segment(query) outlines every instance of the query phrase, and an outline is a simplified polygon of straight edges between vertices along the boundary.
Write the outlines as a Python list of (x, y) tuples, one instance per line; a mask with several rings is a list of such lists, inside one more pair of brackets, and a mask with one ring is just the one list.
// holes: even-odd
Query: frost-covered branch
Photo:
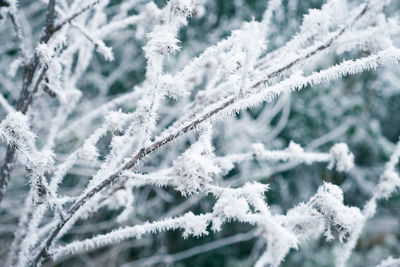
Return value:
[[(39, 65), (39, 53), (35, 52), (29, 61), (30, 62), (25, 62), (22, 89), (15, 109), (23, 114), (27, 113), (28, 107), (32, 102), (33, 96), (38, 90), (38, 88), (47, 70), (47, 67), (43, 69), (41, 73), (37, 79), (36, 83), (31, 91), (29, 91), (36, 71)], [(12, 163), (14, 160), (15, 148), (8, 146), (5, 158), (5, 161), (2, 166), (0, 173), (0, 204), (7, 186), (12, 169)], [(53, 34), (61, 29), (66, 22), (58, 25), (54, 27), (55, 1), (49, 0), (48, 4), (47, 13), (46, 25), (39, 42), (39, 45), (43, 43), (47, 43)], [(93, 4), (72, 15), (69, 21), (75, 18), (94, 5)], [(13, 3), (15, 9), (16, 3), (14, 0)]]
[(352, 236), (349, 240), (343, 247), (338, 249), (338, 253), (342, 256), (339, 256), (337, 261), (337, 266), (345, 266), (346, 263), (351, 254), (351, 253), (355, 246), (359, 237), (361, 234), (367, 220), (373, 217), (376, 213), (377, 205), (378, 200), (383, 199), (388, 199), (392, 194), (395, 191), (400, 187), (400, 177), (398, 173), (395, 168), (399, 161), (400, 155), (400, 141), (398, 141), (394, 151), (390, 158), (389, 162), (386, 165), (385, 169), (383, 173), (380, 177), (377, 185), (370, 200), (366, 203), (362, 211), (363, 218), (358, 227), (356, 234)]
[[(353, 249), (368, 219), (375, 215), (378, 201), (389, 198), (400, 185), (398, 169), (400, 146), (392, 143), (393, 136), (398, 136), (396, 90), (399, 80), (399, 22), (393, 15), (399, 4), (394, 1), (365, 1), (327, 0), (312, 4), (302, 1), (243, 1), (171, 0), (166, 2), (129, 0), (123, 1), (11, 1), (0, 1), (0, 53), (2, 57), (0, 80), (0, 149), (5, 156), (0, 173), (1, 225), (2, 255), (8, 250), (7, 265), (36, 266), (49, 261), (66, 261), (70, 264), (122, 265), (124, 260), (136, 264), (172, 263), (219, 248), (237, 251), (236, 243), (256, 239), (249, 261), (256, 266), (278, 266), (286, 259), (289, 265), (299, 265), (299, 257), (285, 257), (294, 249), (304, 249), (307, 255), (315, 255), (321, 265), (330, 265), (333, 258), (340, 267), (348, 261), (357, 266), (367, 252)], [(394, 151), (375, 188), (372, 181), (380, 172), (380, 164)], [(187, 237), (203, 238), (206, 234), (215, 241), (198, 245)], [(183, 230), (182, 238), (171, 243), (169, 231)], [(86, 258), (85, 253), (103, 247), (107, 248)], [(371, 197), (363, 209), (359, 209), (366, 194)], [(390, 207), (381, 207), (391, 214), (398, 214)], [(4, 195), (11, 177), (10, 194)], [(334, 244), (332, 257), (325, 257)], [(237, 260), (236, 253), (223, 253)], [(333, 244), (324, 245), (320, 237)], [(7, 40), (16, 35), (17, 42)], [(350, 259), (351, 253), (362, 255)], [(250, 230), (247, 234), (243, 234), (243, 227)], [(15, 209), (20, 202), (24, 209)], [(302, 256), (302, 265), (309, 259)], [(317, 242), (324, 252), (316, 249)]]

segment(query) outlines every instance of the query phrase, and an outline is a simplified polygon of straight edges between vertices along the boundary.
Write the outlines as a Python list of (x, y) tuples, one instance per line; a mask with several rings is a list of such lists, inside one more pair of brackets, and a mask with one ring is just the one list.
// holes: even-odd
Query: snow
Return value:
[[(25, 197), (25, 203), (6, 264), (20, 266), (38, 265), (49, 254), (54, 260), (107, 246), (115, 246), (117, 256), (121, 251), (117, 244), (129, 239), (159, 240), (148, 236), (168, 231), (180, 230), (183, 239), (198, 238), (224, 231), (227, 223), (253, 228), (257, 240), (251, 264), (258, 266), (279, 266), (291, 250), (307, 248), (307, 242), (327, 242), (326, 248), (332, 247), (337, 267), (346, 266), (368, 219), (377, 214), (380, 200), (388, 200), (400, 187), (399, 171), (400, 141), (395, 145), (382, 132), (378, 121), (360, 123), (354, 119), (344, 129), (337, 120), (345, 113), (363, 110), (359, 118), (369, 118), (369, 111), (386, 117), (387, 107), (377, 107), (380, 100), (379, 87), (396, 87), (398, 70), (382, 69), (400, 62), (400, 49), (396, 47), (399, 27), (397, 18), (390, 18), (386, 9), (390, 1), (349, 2), (344, 0), (328, 0), (319, 8), (309, 9), (301, 21), (283, 16), (292, 9), (293, 17), (301, 1), (268, 0), (267, 9), (256, 18), (243, 20), (251, 8), (242, 9), (240, 17), (226, 18), (215, 16), (216, 2), (201, 0), (172, 0), (162, 3), (128, 0), (118, 4), (113, 1), (94, 1), (82, 9), (82, 1), (55, 1), (53, 25), (45, 25), (53, 19), (45, 20), (41, 40), (35, 44), (36, 24), (30, 29), (28, 20), (47, 5), (52, 13), (51, 1), (42, 1), (32, 12), (12, 1), (1, 12), (8, 13), (11, 27), (0, 26), (0, 36), (9, 35), (9, 29), (16, 31), (17, 53), (5, 53), (8, 77), (0, 75), (1, 89), (0, 100), (1, 108), (0, 137), (7, 154), (2, 175), (1, 202), (10, 175), (17, 188), (27, 185), (22, 193), (12, 187), (6, 207), (15, 207), (12, 193), (17, 192), (16, 202)], [(373, 169), (355, 165), (355, 158), (361, 156), (356, 142), (368, 142), (383, 158), (391, 156), (384, 167)], [(344, 193), (362, 191), (361, 203), (345, 202)], [(365, 84), (357, 74), (374, 70), (376, 84)], [(315, 123), (330, 131), (317, 138), (312, 128)], [(188, 22), (200, 17), (202, 21), (203, 40), (198, 35), (197, 22)], [(374, 95), (366, 104), (362, 94), (367, 86)], [(380, 267), (398, 264), (397, 259), (389, 258), (381, 262)], [(302, 101), (303, 94), (289, 95), (313, 88), (309, 98)], [(115, 97), (109, 89), (115, 86), (125, 92)], [(154, 242), (153, 247), (163, 253), (169, 248)], [(16, 221), (17, 212), (5, 210), (11, 221)], [(241, 1), (234, 1), (232, 8), (236, 11), (244, 7)], [(105, 217), (110, 218), (104, 229), (96, 223)], [(19, 95), (13, 91), (21, 84), (24, 89)], [(285, 30), (279, 22), (291, 19)], [(305, 139), (299, 128), (310, 130)], [(334, 84), (322, 92), (316, 91), (328, 84)], [(30, 108), (20, 113), (22, 102)], [(321, 105), (317, 108), (298, 107), (302, 105)], [(286, 31), (297, 32), (292, 36), (283, 36)], [(94, 228), (78, 235), (84, 227)], [(24, 45), (32, 49), (25, 56)], [(293, 122), (292, 116), (305, 117)], [(344, 111), (335, 107), (340, 101)], [(77, 185), (71, 178), (79, 177)], [(107, 216), (90, 217), (98, 213)], [(303, 109), (313, 114), (303, 114)]]

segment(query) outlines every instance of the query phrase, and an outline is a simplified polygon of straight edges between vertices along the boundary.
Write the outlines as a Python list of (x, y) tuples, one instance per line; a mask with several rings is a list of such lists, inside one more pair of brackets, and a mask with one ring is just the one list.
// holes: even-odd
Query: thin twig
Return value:
[(97, 0), (86, 6), (80, 10), (74, 13), (69, 17), (65, 19), (61, 22), (52, 28), (52, 31), (55, 32), (62, 28), (65, 24), (69, 23), (74, 19), (83, 13), (88, 10), (102, 1), (103, 0)]
[(21, 56), (24, 62), (27, 60), (27, 55), (26, 55), (23, 43), (23, 36), (21, 26), (18, 20), (17, 19), (16, 14), (13, 12), (8, 12), (8, 15), (10, 19), (14, 29), (19, 44), (19, 48)]

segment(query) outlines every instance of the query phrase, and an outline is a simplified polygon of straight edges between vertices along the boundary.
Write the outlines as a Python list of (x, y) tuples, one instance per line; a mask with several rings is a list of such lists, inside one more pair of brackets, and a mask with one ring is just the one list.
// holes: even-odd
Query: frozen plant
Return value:
[[(191, 257), (197, 256), (202, 265), (219, 265), (212, 256), (224, 250), (224, 265), (242, 264), (246, 266), (278, 266), (284, 262), (291, 266), (362, 265), (369, 261), (384, 267), (398, 264), (399, 248), (397, 220), (400, 212), (393, 208), (400, 185), (399, 169), (400, 143), (399, 96), (400, 26), (396, 12), (400, 7), (398, 1), (382, 0), (270, 1), (224, 0), (115, 1), (107, 0), (64, 0), (29, 1), (2, 0), (0, 4), (0, 149), (3, 158), (0, 163), (0, 261), (7, 266), (47, 266), (56, 265), (137, 266), (168, 265), (178, 262), (191, 267)], [(393, 227), (377, 229), (374, 219)], [(235, 245), (245, 241), (245, 252)], [(381, 252), (371, 259), (372, 251)]]

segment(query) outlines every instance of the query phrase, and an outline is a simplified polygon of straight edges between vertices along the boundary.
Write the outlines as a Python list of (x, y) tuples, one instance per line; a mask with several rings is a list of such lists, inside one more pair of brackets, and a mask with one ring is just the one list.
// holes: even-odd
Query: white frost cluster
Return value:
[(241, 222), (247, 222), (253, 224), (256, 222), (252, 218), (251, 206), (256, 213), (263, 214), (268, 210), (265, 201), (265, 193), (268, 189), (268, 186), (260, 183), (246, 183), (243, 187), (235, 189), (226, 189), (222, 191), (213, 209), (212, 230), (215, 231), (220, 231), (223, 223), (235, 220)]
[(176, 177), (174, 187), (185, 196), (194, 194), (200, 191), (204, 186), (208, 184), (213, 180), (213, 176), (219, 174), (221, 171), (219, 167), (215, 164), (213, 149), (211, 142), (211, 138), (210, 129), (201, 134), (198, 141), (174, 161), (173, 166), (173, 172)]
[(23, 162), (26, 167), (27, 173), (29, 178), (29, 182), (31, 189), (33, 193), (33, 203), (40, 203), (44, 200), (48, 200), (52, 206), (55, 204), (55, 200), (53, 194), (49, 191), (49, 187), (46, 179), (44, 175), (51, 172), (54, 166), (54, 152), (48, 149), (38, 152), (36, 152), (24, 159), (19, 160)]
[(13, 145), (19, 148), (26, 148), (34, 143), (35, 136), (30, 130), (30, 126), (27, 117), (20, 112), (16, 111), (12, 111), (14, 112), (9, 113), (5, 119), (0, 123), (0, 139), (4, 141), (9, 145)]
[(208, 235), (207, 227), (209, 224), (209, 218), (206, 216), (197, 216), (192, 213), (193, 212), (187, 212), (183, 217), (183, 221), (180, 227), (184, 229), (183, 235), (182, 233), (184, 239), (188, 238), (190, 236), (199, 237), (204, 235)]
[(387, 199), (399, 186), (400, 188), (400, 178), (398, 174), (395, 171), (391, 170), (386, 170), (380, 179), (376, 189), (376, 193), (379, 198), (383, 198)]
[(297, 206), (291, 209), (287, 212), (286, 216), (282, 216), (281, 221), (283, 226), (288, 229), (292, 232), (302, 240), (314, 239), (318, 238), (325, 229), (323, 221), (323, 215), (316, 210), (303, 203), (302, 203)]
[(100, 53), (105, 59), (105, 60), (109, 61), (113, 61), (114, 60), (114, 56), (111, 47), (107, 47), (103, 41), (99, 40), (97, 40), (95, 44), (96, 48), (96, 51)]
[(66, 42), (65, 36), (60, 35), (50, 43), (40, 43), (36, 48), (36, 53), (38, 56), (41, 66), (46, 69), (46, 76), (48, 80), (48, 84), (52, 89), (61, 90), (62, 88), (61, 84), (62, 74), (62, 62), (59, 57), (56, 57)]
[[(395, 19), (389, 20), (381, 10), (389, 1), (374, 0), (350, 8), (346, 0), (327, 0), (321, 9), (310, 9), (296, 35), (284, 44), (285, 36), (280, 37), (274, 23), (283, 19), (283, 13), (292, 12), (301, 1), (270, 0), (261, 21), (252, 20), (239, 24), (229, 24), (230, 37), (218, 42), (213, 38), (226, 35), (225, 18), (209, 16), (205, 21), (206, 27), (218, 24), (222, 28), (206, 34), (206, 42), (196, 44), (195, 31), (185, 31), (185, 44), (192, 46), (181, 51), (179, 38), (182, 27), (188, 25), (188, 18), (206, 14), (202, 4), (210, 5), (205, 0), (171, 0), (159, 7), (153, 1), (90, 1), (88, 6), (79, 7), (84, 1), (57, 1), (52, 15), (52, 1), (42, 1), (49, 5), (48, 13), (55, 18), (54, 25), (48, 25), (30, 60), (23, 50), (23, 43), (33, 43), (22, 36), (30, 31), (18, 26), (17, 1), (10, 1), (9, 15), (20, 43), (21, 57), (10, 61), (10, 73), (24, 77), (23, 88), (31, 89), (22, 93), (18, 103), (27, 103), (23, 113), (32, 114), (41, 139), (36, 148), (27, 116), (13, 110), (8, 100), (17, 100), (11, 89), (8, 97), (0, 95), (0, 104), (9, 114), (0, 124), (0, 140), (17, 149), (17, 155), (25, 170), (31, 188), (21, 218), (7, 265), (38, 265), (46, 253), (55, 258), (117, 243), (130, 238), (141, 238), (145, 235), (170, 230), (182, 230), (183, 238), (205, 236), (211, 231), (221, 231), (224, 223), (234, 221), (251, 225), (265, 249), (254, 266), (278, 266), (291, 249), (297, 249), (302, 241), (314, 240), (324, 234), (328, 241), (337, 238), (344, 248), (343, 265), (348, 258), (367, 219), (374, 215), (378, 199), (387, 198), (400, 186), (400, 178), (397, 170), (400, 141), (364, 210), (345, 205), (342, 189), (330, 183), (323, 184), (309, 201), (302, 203), (282, 214), (270, 210), (265, 196), (268, 186), (251, 180), (263, 179), (302, 164), (329, 163), (328, 168), (347, 172), (354, 167), (354, 156), (344, 142), (334, 145), (328, 153), (306, 151), (330, 142), (345, 132), (339, 128), (311, 142), (307, 148), (291, 141), (285, 150), (267, 150), (262, 143), (278, 148), (282, 144), (278, 137), (290, 118), (290, 92), (399, 62), (400, 50), (393, 44), (400, 27)], [(58, 242), (79, 220), (83, 222), (102, 208), (118, 211), (115, 222), (128, 223), (133, 219), (134, 225), (59, 246)], [(197, 214), (187, 211), (189, 200), (176, 208), (176, 196), (171, 190), (177, 191), (185, 197), (207, 194), (215, 197), (215, 203), (208, 212)], [(222, 121), (220, 129), (230, 131), (221, 135), (224, 146), (217, 152), (225, 155), (218, 157), (214, 154), (212, 124), (236, 113), (243, 112), (231, 122)], [(144, 50), (146, 73), (143, 81), (126, 93), (111, 100), (110, 87), (138, 83), (136, 72), (144, 63), (139, 60)], [(79, 192), (59, 187), (73, 172), (82, 173), (88, 186)], [(104, 66), (92, 61), (94, 49), (108, 61), (115, 59), (109, 43), (118, 49), (117, 62)], [(282, 101), (260, 108), (257, 116), (247, 109), (282, 96)], [(155, 209), (143, 215), (150, 221), (139, 223), (142, 216), (139, 204)], [(334, 66), (326, 58), (346, 58), (351, 55), (357, 55)], [(188, 135), (197, 128), (201, 131), (198, 140), (193, 143)], [(287, 183), (282, 178), (282, 199), (288, 196)], [(236, 167), (239, 171), (239, 176), (233, 171), (228, 180), (220, 178)], [(56, 167), (53, 149), (60, 155), (60, 162)], [(14, 88), (14, 81), (5, 81), (4, 87)], [(133, 36), (138, 37), (133, 47), (127, 45)], [(269, 51), (266, 46), (271, 37), (275, 39)], [(239, 10), (242, 1), (235, 1), (235, 10)], [(258, 173), (251, 168), (256, 165), (263, 169)], [(144, 40), (143, 49), (135, 47)], [(247, 11), (233, 14), (242, 17)], [(104, 145), (109, 146), (102, 151), (97, 150)], [(212, 43), (212, 47), (204, 48), (206, 43)], [(177, 137), (189, 137), (181, 142)], [(263, 135), (265, 128), (271, 133)], [(152, 163), (143, 162), (150, 157)], [(186, 148), (189, 139), (193, 144)], [(92, 90), (97, 98), (92, 100)], [(169, 152), (164, 145), (171, 145)], [(239, 132), (241, 138), (233, 137)]]
[(99, 154), (95, 145), (88, 143), (87, 143), (83, 145), (82, 148), (77, 151), (77, 155), (80, 159), (91, 162), (95, 161), (98, 158)]
[(314, 33), (324, 33), (328, 32), (330, 27), (337, 26), (338, 23), (345, 21), (349, 18), (345, 17), (347, 13), (343, 10), (348, 10), (347, 1), (345, 0), (331, 0), (324, 4), (321, 9), (310, 9), (308, 14), (304, 16), (302, 26), (302, 31), (304, 32), (308, 31)]
[(326, 183), (319, 188), (316, 194), (310, 202), (310, 203), (319, 213), (323, 215), (325, 222), (325, 236), (327, 240), (333, 239), (332, 226), (338, 234), (339, 240), (342, 242), (354, 233), (358, 228), (363, 220), (363, 217), (360, 210), (355, 207), (349, 207), (343, 204), (343, 193), (339, 187), (332, 184)]
[(340, 143), (333, 146), (330, 151), (331, 159), (330, 164), (329, 162), (328, 168), (332, 169), (335, 165), (338, 171), (343, 171), (345, 172), (350, 170), (354, 165), (354, 156), (350, 151), (348, 147), (345, 143)]
[(29, 163), (28, 161), (26, 166), (36, 175), (41, 176), (48, 172), (52, 171), (54, 164), (54, 152), (48, 149), (43, 149), (45, 150), (34, 153), (30, 158), (30, 160)]
[(118, 111), (112, 111), (108, 113), (105, 117), (105, 119), (108, 129), (110, 129), (112, 131), (122, 131), (125, 125), (131, 117), (129, 114), (125, 113), (124, 113), (120, 110)]
[(199, 0), (171, 0), (171, 8), (173, 11), (174, 15), (183, 19), (186, 20), (186, 18), (192, 16), (193, 13), (198, 4)]
[(352, 234), (356, 233), (363, 221), (363, 216), (360, 210), (355, 207), (349, 207), (343, 204), (343, 194), (341, 190), (338, 186), (328, 183), (326, 183), (320, 187), (315, 195), (306, 203), (302, 203), (288, 211), (286, 216), (279, 216), (278, 220), (282, 223), (282, 225), (293, 233), (301, 240), (317, 239), (323, 232), (327, 241), (335, 238), (334, 235), (338, 236), (340, 242), (345, 242)]

